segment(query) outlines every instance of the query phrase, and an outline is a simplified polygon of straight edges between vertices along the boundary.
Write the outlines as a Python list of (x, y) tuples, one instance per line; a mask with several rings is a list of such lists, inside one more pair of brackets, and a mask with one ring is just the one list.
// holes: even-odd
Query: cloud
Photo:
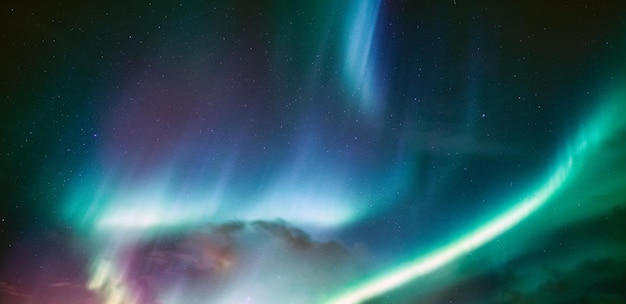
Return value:
[[(491, 303), (495, 304), (508, 303), (626, 303), (626, 292), (623, 288), (626, 283), (626, 260), (619, 261), (610, 257), (597, 259), (582, 261), (571, 269), (559, 270), (552, 268), (543, 269), (543, 277), (524, 277), (524, 271), (519, 269), (504, 268), (499, 270), (494, 269), (456, 282), (443, 288), (437, 288), (433, 291), (420, 294), (416, 297), (414, 292), (408, 299), (399, 297), (399, 302), (428, 304), (441, 303)], [(386, 299), (379, 299), (380, 303), (385, 303)], [(538, 282), (529, 282), (536, 279)], [(537, 267), (531, 265), (527, 267)]]
[(98, 303), (97, 295), (87, 289), (84, 283), (86, 279), (84, 265), (86, 265), (86, 258), (80, 254), (75, 245), (75, 241), (69, 233), (57, 232), (44, 232), (29, 235), (15, 244), (0, 265), (0, 303), (20, 304), (25, 303), (74, 304), (83, 304)]
[(16, 298), (13, 300), (16, 300), (20, 298), (28, 297), (27, 293), (23, 291), (18, 287), (14, 285), (10, 284), (6, 282), (0, 282), (0, 295), (2, 295), (2, 298)]
[(540, 238), (534, 238), (532, 243), (518, 241), (521, 251), (505, 260), (498, 261), (498, 254), (505, 255), (514, 248), (492, 244), (467, 256), (455, 264), (429, 277), (429, 281), (419, 280), (379, 301), (383, 303), (390, 299), (400, 302), (431, 303), (461, 302), (466, 303), (620, 303), (626, 303), (626, 292), (623, 288), (626, 284), (626, 224), (623, 220), (626, 216), (626, 207), (616, 206), (611, 210), (589, 219), (574, 222), (549, 232), (547, 236)]
[[(0, 303), (10, 303), (14, 304), (29, 303), (71, 304), (94, 304), (99, 303), (97, 296), (93, 293), (87, 290), (84, 285), (78, 282), (58, 282), (45, 285), (29, 286), (9, 283), (2, 281), (0, 284)], [(45, 277), (38, 277), (42, 280), (45, 280)]]
[(282, 302), (289, 303), (316, 303), (328, 297), (327, 293), (358, 277), (365, 265), (358, 250), (354, 254), (342, 244), (333, 240), (328, 241), (316, 240), (302, 230), (284, 220), (244, 222), (240, 221), (206, 226), (175, 235), (157, 237), (125, 249), (120, 258), (112, 258), (113, 263), (123, 270), (124, 284), (145, 302), (165, 302), (184, 303), (199, 299), (213, 303), (238, 303), (251, 300), (257, 303)]
[(68, 288), (83, 289), (84, 287), (84, 285), (73, 282), (55, 282), (57, 283), (52, 283), (51, 282), (50, 287), (61, 288)]
[(287, 222), (281, 221), (276, 221), (272, 222), (268, 221), (257, 221), (252, 223), (253, 227), (258, 230), (262, 230), (270, 234), (272, 237), (280, 239), (289, 247), (298, 250), (315, 252), (319, 254), (337, 256), (348, 255), (348, 250), (337, 241), (319, 242), (313, 241), (308, 234), (301, 230), (289, 225)]
[[(502, 292), (501, 300), (493, 302), (525, 303), (577, 301), (591, 303), (626, 303), (626, 291), (622, 290), (626, 283), (626, 224), (623, 220), (626, 216), (626, 209), (622, 206), (616, 206), (611, 210), (595, 217), (571, 224), (554, 233), (542, 243), (546, 253), (530, 252), (510, 264), (511, 271), (520, 273), (512, 282), (510, 290)], [(538, 280), (536, 285), (530, 284), (530, 277), (525, 277), (521, 274), (528, 273), (528, 268), (535, 268), (535, 272), (543, 275), (531, 276)]]
[(524, 291), (516, 288), (504, 293), (500, 299), (492, 301), (496, 303), (561, 303), (565, 302), (598, 303), (626, 303), (626, 292), (623, 288), (626, 284), (626, 260), (617, 260), (611, 257), (606, 257), (598, 259), (581, 261), (574, 268), (562, 272), (555, 269), (550, 270), (550, 276), (534, 290)]

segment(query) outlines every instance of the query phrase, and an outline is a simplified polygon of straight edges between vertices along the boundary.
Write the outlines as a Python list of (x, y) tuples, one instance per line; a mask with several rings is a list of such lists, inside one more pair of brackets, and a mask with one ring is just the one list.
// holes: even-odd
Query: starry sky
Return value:
[(0, 303), (105, 303), (109, 304), (226, 303), (626, 303), (626, 127), (626, 5), (619, 1), (572, 3), (568, 1), (321, 1), (208, 1), (124, 3), (108, 2), (0, 3), (0, 148)]

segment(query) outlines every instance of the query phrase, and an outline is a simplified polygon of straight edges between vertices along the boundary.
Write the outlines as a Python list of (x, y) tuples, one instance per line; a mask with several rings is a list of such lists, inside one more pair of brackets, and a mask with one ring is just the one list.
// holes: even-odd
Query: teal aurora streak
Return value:
[[(150, 180), (143, 185), (126, 189), (118, 178), (109, 175), (106, 179), (93, 178), (94, 189), (76, 189), (67, 200), (67, 215), (73, 222), (86, 229), (87, 234), (127, 233), (131, 231), (136, 238), (145, 238), (153, 234), (201, 224), (212, 218), (222, 218), (225, 211), (232, 214), (233, 210), (219, 210), (225, 201), (238, 200), (224, 195), (225, 189), (218, 185), (203, 191), (196, 191), (182, 196), (177, 194), (175, 183), (169, 180), (175, 174), (161, 174), (162, 179)], [(426, 254), (420, 253), (414, 258), (391, 269), (352, 285), (340, 292), (327, 302), (333, 304), (358, 303), (385, 293), (448, 264), (506, 232), (542, 207), (572, 176), (572, 171), (585, 164), (590, 146), (596, 144), (623, 124), (615, 114), (620, 112), (622, 93), (605, 102), (599, 113), (586, 124), (591, 127), (582, 130), (575, 141), (574, 148), (566, 151), (552, 173), (542, 185), (520, 200), (515, 200), (511, 207), (499, 215), (449, 243)], [(292, 215), (288, 220), (303, 224), (312, 223), (330, 226), (357, 220), (362, 216), (355, 213), (349, 202), (360, 199), (347, 194), (342, 189), (326, 186), (323, 196), (318, 189), (308, 189), (304, 195), (295, 190), (285, 194), (285, 185), (290, 189), (301, 189), (302, 185), (287, 178), (279, 178), (276, 186), (262, 195), (257, 207), (236, 211), (237, 216), (246, 219), (264, 218), (283, 215)], [(375, 88), (377, 64), (373, 49), (376, 38), (374, 33), (380, 1), (353, 1), (351, 5), (351, 14), (347, 21), (345, 34), (347, 43), (344, 50), (345, 61), (344, 72), (345, 80), (362, 110), (373, 113), (377, 112), (375, 103), (381, 90)], [(284, 201), (295, 200), (319, 207), (302, 215), (283, 211)], [(116, 275), (102, 270), (102, 261), (96, 261), (91, 285), (97, 289), (107, 277)], [(114, 292), (111, 297), (127, 297), (126, 292)], [(115, 236), (104, 239), (116, 240)], [(87, 201), (88, 209), (83, 207)]]
[(444, 266), (492, 240), (518, 224), (549, 201), (552, 195), (558, 191), (572, 174), (574, 168), (585, 162), (587, 155), (587, 150), (605, 139), (618, 129), (623, 128), (623, 123), (615, 113), (623, 113), (623, 102), (626, 94), (619, 93), (605, 103), (598, 114), (587, 125), (588, 127), (582, 130), (574, 149), (570, 149), (567, 155), (543, 185), (525, 198), (515, 203), (511, 208), (484, 224), (444, 246), (424, 255), (420, 254), (414, 260), (408, 261), (376, 276), (365, 280), (347, 289), (326, 303), (332, 304), (343, 304), (358, 303), (381, 295)]
[[(623, 227), (626, 180), (626, 80), (624, 73), (624, 5), (583, 5), (542, 3), (402, 2), (370, 0), (294, 2), (221, 1), (178, 4), (158, 2), (112, 6), (104, 2), (87, 5), (44, 5), (12, 4), (4, 10), (7, 75), (0, 84), (6, 90), (0, 174), (4, 200), (0, 228), (5, 247), (0, 254), (0, 303), (13, 303), (302, 303), (419, 302), (441, 297), (479, 303), (523, 301), (541, 303), (626, 299), (622, 289), (626, 266)], [(579, 265), (607, 264), (616, 274), (600, 274), (580, 286), (569, 283), (598, 269), (579, 271)], [(570, 286), (563, 294), (538, 295), (557, 272), (572, 279), (555, 281)], [(616, 283), (598, 299), (596, 283)]]

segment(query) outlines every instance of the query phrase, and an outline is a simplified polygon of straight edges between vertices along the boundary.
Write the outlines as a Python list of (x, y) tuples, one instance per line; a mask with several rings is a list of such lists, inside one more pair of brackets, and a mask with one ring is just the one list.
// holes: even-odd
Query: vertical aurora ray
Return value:
[[(163, 67), (158, 58), (148, 57), (149, 65), (160, 68), (138, 67), (142, 72), (128, 77), (109, 101), (113, 105), (103, 116), (104, 131), (99, 136), (98, 152), (66, 194), (63, 215), (65, 221), (77, 228), (91, 248), (89, 289), (95, 291), (107, 303), (142, 303), (142, 291), (133, 280), (126, 253), (142, 242), (185, 233), (215, 223), (282, 219), (313, 234), (317, 231), (327, 233), (373, 215), (380, 209), (389, 208), (388, 202), (411, 185), (415, 147), (407, 147), (406, 138), (381, 140), (381, 131), (368, 132), (375, 128), (358, 123), (346, 123), (341, 115), (329, 121), (326, 113), (317, 115), (304, 104), (302, 117), (282, 109), (289, 102), (278, 99), (276, 108), (265, 108), (272, 95), (264, 92), (230, 91), (222, 89), (222, 71), (239, 78), (250, 67), (236, 61), (225, 71), (195, 69), (197, 61), (182, 61), (191, 70), (185, 76), (199, 81), (184, 82), (173, 77), (164, 82), (162, 75), (171, 75), (170, 67)], [(374, 89), (376, 69), (374, 34), (380, 1), (354, 2), (348, 31), (352, 34), (345, 59), (347, 88), (358, 105), (342, 104), (337, 108), (372, 114), (378, 110), (378, 91)], [(161, 296), (170, 303), (179, 302), (179, 296), (167, 289)], [(271, 86), (265, 75), (251, 73), (250, 77)], [(264, 124), (277, 117), (288, 120), (284, 125)], [(255, 281), (255, 270), (241, 280)], [(317, 93), (310, 93), (309, 98), (323, 105), (324, 100), (317, 101)], [(161, 88), (168, 93), (159, 94), (154, 88)], [(221, 35), (215, 45), (224, 44)], [(327, 104), (335, 106), (336, 100), (332, 99)], [(332, 137), (326, 130), (332, 129)]]
[[(0, 255), (0, 303), (126, 304), (237, 303), (474, 302), (508, 303), (519, 300), (536, 303), (613, 300), (626, 303), (626, 295), (620, 287), (626, 267), (626, 118), (624, 4), (588, 5), (572, 3), (567, 9), (553, 4), (511, 5), (367, 0), (327, 1), (139, 3), (120, 7), (105, 2), (69, 5), (8, 4), (2, 11), (6, 73), (2, 81), (0, 188), (3, 192), (0, 232), (4, 245)], [(570, 288), (557, 295), (542, 288), (553, 282)]]
[(94, 262), (92, 276), (87, 285), (88, 289), (98, 292), (103, 298), (103, 303), (109, 304), (128, 303), (128, 304), (139, 303), (139, 299), (136, 298), (129, 289), (123, 277), (123, 271), (116, 269), (117, 265), (109, 259), (101, 258)]
[(375, 33), (380, 5), (380, 0), (368, 0), (364, 1), (351, 1), (351, 13), (346, 26), (346, 36), (344, 76), (349, 88), (356, 96), (360, 109), (369, 112), (375, 112), (379, 109), (380, 98), (381, 98), (378, 87), (379, 83), (376, 78), (377, 70), (376, 59), (374, 54), (375, 42)]

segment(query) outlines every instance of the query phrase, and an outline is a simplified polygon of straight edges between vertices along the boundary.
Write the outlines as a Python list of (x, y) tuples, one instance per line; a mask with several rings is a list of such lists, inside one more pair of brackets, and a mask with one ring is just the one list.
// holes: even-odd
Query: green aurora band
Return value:
[(543, 185), (522, 200), (517, 202), (503, 213), (472, 231), (445, 245), (426, 254), (420, 254), (415, 258), (354, 285), (343, 291), (326, 302), (328, 304), (339, 304), (360, 303), (384, 294), (442, 267), (489, 242), (512, 228), (545, 205), (570, 177), (575, 168), (579, 170), (592, 150), (601, 143), (625, 127), (623, 119), (619, 119), (619, 113), (624, 113), (624, 108), (626, 96), (623, 92), (616, 92), (604, 105), (600, 110), (586, 125), (581, 131), (573, 149), (568, 149), (566, 156)]

